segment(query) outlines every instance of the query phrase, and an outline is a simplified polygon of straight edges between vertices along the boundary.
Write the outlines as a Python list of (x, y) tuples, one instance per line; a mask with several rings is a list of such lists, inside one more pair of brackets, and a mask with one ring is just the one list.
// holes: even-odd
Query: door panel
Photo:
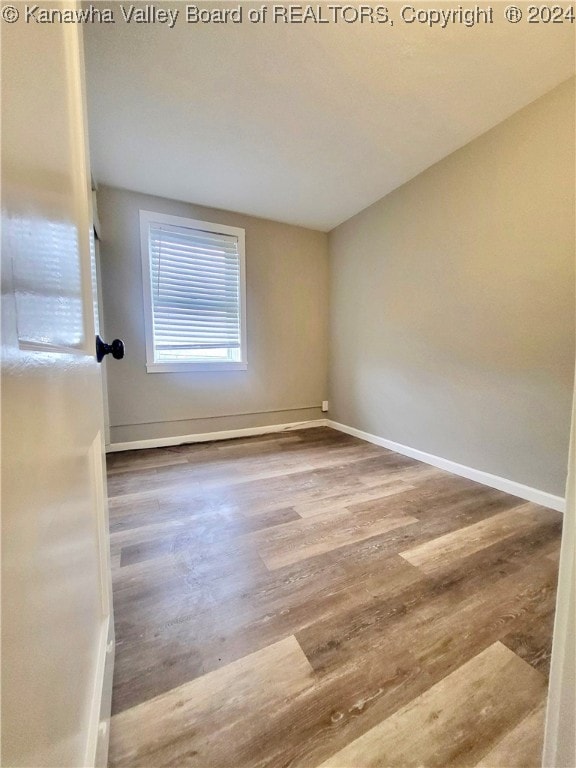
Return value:
[(2, 24), (2, 620), (2, 765), (10, 766), (82, 766), (105, 761), (113, 646), (106, 498), (103, 473), (103, 424), (101, 378), (94, 354), (94, 256), (84, 103), (81, 30), (73, 24), (24, 24)]

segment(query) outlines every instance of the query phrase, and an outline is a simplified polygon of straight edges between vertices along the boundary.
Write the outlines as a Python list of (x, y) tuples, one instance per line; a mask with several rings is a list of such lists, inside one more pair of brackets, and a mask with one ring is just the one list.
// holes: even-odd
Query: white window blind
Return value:
[(152, 360), (147, 360), (149, 365), (212, 364), (220, 368), (235, 367), (244, 362), (243, 337), (243, 232), (198, 222), (207, 227), (175, 225), (172, 221), (177, 217), (159, 217), (147, 221), (149, 261), (149, 285), (152, 334)]

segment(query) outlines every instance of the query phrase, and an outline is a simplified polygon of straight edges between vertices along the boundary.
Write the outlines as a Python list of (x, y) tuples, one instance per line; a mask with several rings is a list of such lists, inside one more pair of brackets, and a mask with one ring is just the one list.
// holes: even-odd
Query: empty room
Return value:
[(576, 325), (575, 3), (447, 3), (89, 2), (44, 2), (1, 5), (2, 88), (2, 767), (413, 768), (575, 768), (576, 450), (574, 416)]

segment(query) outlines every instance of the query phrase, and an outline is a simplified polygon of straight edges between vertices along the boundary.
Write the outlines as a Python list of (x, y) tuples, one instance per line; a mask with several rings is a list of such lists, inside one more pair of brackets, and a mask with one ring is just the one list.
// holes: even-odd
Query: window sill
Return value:
[(229, 371), (243, 371), (247, 370), (247, 362), (208, 362), (204, 363), (184, 362), (173, 362), (171, 363), (153, 363), (146, 366), (147, 373), (177, 373)]

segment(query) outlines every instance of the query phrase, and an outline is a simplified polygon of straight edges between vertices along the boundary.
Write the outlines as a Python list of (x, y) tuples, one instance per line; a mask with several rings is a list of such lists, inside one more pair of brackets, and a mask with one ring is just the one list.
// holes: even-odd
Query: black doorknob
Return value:
[(112, 344), (108, 344), (104, 343), (98, 334), (96, 337), (96, 353), (97, 361), (101, 363), (105, 355), (110, 354), (110, 352), (115, 359), (121, 359), (124, 357), (125, 349), (123, 340), (117, 339), (113, 340)]

